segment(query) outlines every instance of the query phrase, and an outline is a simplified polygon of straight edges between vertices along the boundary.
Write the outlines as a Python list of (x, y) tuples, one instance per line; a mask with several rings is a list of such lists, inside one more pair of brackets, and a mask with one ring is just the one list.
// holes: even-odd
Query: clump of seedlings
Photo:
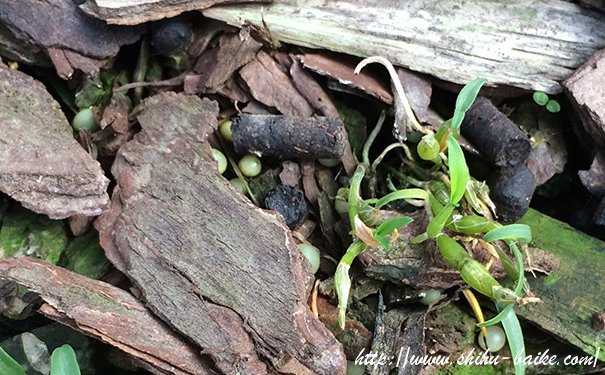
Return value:
[[(395, 89), (395, 135), (399, 140), (390, 145), (373, 161), (369, 161), (369, 150), (385, 119), (384, 112), (364, 145), (362, 160), (351, 179), (348, 189), (341, 189), (335, 200), (336, 210), (347, 214), (351, 226), (352, 242), (338, 263), (334, 279), (338, 299), (339, 323), (343, 329), (351, 286), (349, 270), (356, 257), (371, 248), (380, 248), (386, 251), (393, 249), (398, 240), (416, 243), (435, 241), (442, 260), (451, 268), (457, 270), (467, 286), (462, 292), (476, 315), (480, 329), (479, 344), (488, 351), (499, 351), (507, 340), (514, 359), (525, 357), (523, 334), (514, 307), (532, 301), (526, 294), (528, 289), (524, 276), (523, 256), (520, 247), (532, 240), (528, 225), (517, 224), (503, 225), (494, 220), (493, 206), (486, 185), (472, 178), (459, 142), (460, 128), (464, 118), (486, 80), (476, 79), (468, 83), (459, 93), (452, 118), (444, 122), (436, 131), (420, 126), (409, 106), (408, 102), (390, 63), (382, 58), (372, 57), (361, 62), (356, 69), (357, 73), (368, 63), (377, 62), (386, 66), (391, 74)], [(375, 197), (378, 174), (376, 169), (387, 153), (395, 149), (404, 149), (403, 163), (412, 171), (409, 175), (398, 174), (406, 188), (397, 188), (389, 175), (386, 182), (392, 191), (381, 197)], [(380, 212), (386, 206), (398, 200), (403, 200), (426, 211), (429, 221), (423, 233), (413, 238), (400, 238), (399, 230), (412, 222), (412, 218), (404, 215), (384, 219)], [(486, 265), (474, 259), (461, 244), (461, 242), (477, 241), (492, 255), (492, 260)], [(502, 285), (489, 271), (492, 261), (496, 259), (500, 260), (509, 279), (514, 281), (512, 288)], [(476, 291), (492, 300), (498, 313), (487, 321), (475, 296)], [(423, 303), (432, 305), (442, 297), (440, 290), (423, 292)], [(525, 366), (522, 361), (514, 361), (516, 375), (524, 374)], [(513, 258), (504, 249), (505, 244)]]

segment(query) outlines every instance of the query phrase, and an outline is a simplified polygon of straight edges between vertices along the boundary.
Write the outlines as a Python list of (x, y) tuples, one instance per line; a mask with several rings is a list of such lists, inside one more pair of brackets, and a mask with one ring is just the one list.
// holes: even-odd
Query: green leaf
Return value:
[(406, 226), (414, 220), (410, 217), (406, 216), (401, 216), (395, 218), (389, 219), (385, 221), (377, 227), (374, 231), (374, 237), (381, 245), (387, 251), (390, 247), (390, 236), (393, 231), (401, 228)]
[(442, 209), (430, 222), (427, 227), (427, 234), (429, 238), (434, 238), (441, 233), (447, 221), (453, 213), (454, 207), (453, 205), (449, 204)]
[(448, 141), (448, 163), (451, 183), (450, 190), (450, 204), (455, 205), (461, 200), (465, 193), (467, 184), (470, 179), (470, 174), (465, 159), (464, 154), (458, 142), (453, 135), (450, 135)]
[(534, 92), (532, 97), (533, 97), (534, 102), (539, 105), (542, 106), (546, 105), (549, 100), (549, 96), (545, 93), (540, 91), (535, 91), (537, 92)]
[(54, 350), (51, 356), (51, 370), (50, 375), (81, 375), (79, 366), (77, 362), (76, 355), (73, 349), (70, 345), (66, 344)]
[(338, 322), (340, 327), (344, 329), (346, 317), (346, 312), (351, 285), (351, 281), (349, 275), (349, 270), (354, 259), (366, 249), (366, 245), (360, 241), (354, 241), (349, 247), (341, 259), (336, 269), (334, 277), (334, 283), (335, 289), (338, 299)]
[(546, 103), (546, 108), (549, 112), (553, 113), (557, 113), (560, 112), (561, 108), (559, 103), (558, 102), (558, 101), (552, 99), (548, 101), (547, 105)]
[(500, 323), (502, 320), (509, 312), (508, 310), (510, 310), (514, 308), (514, 304), (507, 304), (497, 315), (490, 319), (481, 323), (477, 323), (477, 326), (481, 328), (483, 327), (487, 327), (495, 325)]
[(524, 224), (510, 224), (493, 229), (486, 233), (484, 237), (485, 241), (492, 242), (498, 240), (520, 240), (524, 241), (528, 243), (532, 240), (531, 232), (531, 228)]
[(351, 179), (350, 184), (348, 201), (349, 207), (349, 220), (352, 226), (354, 224), (355, 220), (354, 220), (358, 213), (360, 200), (361, 200), (360, 193), (361, 188), (361, 184), (365, 175), (365, 167), (361, 164), (359, 164), (356, 169)]
[(395, 191), (386, 195), (379, 199), (373, 200), (368, 200), (368, 203), (374, 204), (376, 208), (380, 208), (393, 201), (404, 199), (419, 199), (426, 200), (428, 199), (428, 195), (426, 191), (422, 189), (416, 188), (412, 188), (408, 189), (404, 189)]
[(25, 375), (26, 373), (24, 369), (5, 351), (0, 347), (0, 374), (5, 375)]
[(524, 375), (526, 367), (525, 360), (525, 350), (523, 334), (519, 321), (513, 308), (507, 309), (503, 307), (503, 311), (506, 311), (501, 320), (505, 332), (512, 357), (515, 370), (515, 375)]
[(461, 125), (464, 118), (465, 114), (472, 105), (476, 98), (482, 86), (487, 82), (485, 79), (481, 79), (477, 78), (464, 86), (457, 97), (455, 109), (451, 124), (452, 128), (456, 130), (460, 128)]

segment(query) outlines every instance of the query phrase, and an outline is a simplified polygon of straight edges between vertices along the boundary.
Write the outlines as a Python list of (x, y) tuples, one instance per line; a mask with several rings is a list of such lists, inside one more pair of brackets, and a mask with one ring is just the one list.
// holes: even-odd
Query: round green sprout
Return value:
[(535, 91), (537, 92), (534, 92), (532, 97), (533, 97), (534, 102), (539, 105), (542, 106), (546, 105), (549, 100), (549, 96), (545, 93), (540, 91)]
[(221, 134), (222, 138), (230, 142), (232, 142), (232, 130), (231, 125), (232, 127), (232, 122), (227, 119), (222, 121), (219, 125), (219, 133)]
[(424, 136), (423, 136), (417, 146), (417, 151), (419, 156), (424, 160), (433, 160), (438, 157), (440, 149), (439, 143), (433, 134), (429, 134)]
[(259, 175), (262, 169), (262, 165), (260, 160), (256, 155), (248, 154), (241, 159), (238, 163), (238, 167), (239, 167), (243, 175), (247, 177), (254, 177)]
[(85, 108), (78, 112), (74, 118), (72, 122), (72, 126), (74, 130), (78, 131), (83, 130), (90, 132), (92, 132), (98, 129), (98, 125), (92, 107), (88, 107), (90, 108)]
[(310, 269), (313, 274), (319, 270), (320, 262), (320, 253), (318, 249), (312, 245), (308, 243), (302, 243), (298, 245), (298, 249), (303, 255), (306, 259), (309, 265)]
[(220, 151), (214, 148), (212, 148), (212, 154), (213, 158), (217, 161), (219, 174), (220, 173), (222, 174), (226, 171), (227, 167), (227, 160), (224, 154)]
[(484, 335), (482, 330), (479, 332), (478, 339), (479, 346), (484, 350), (492, 352), (497, 352), (503, 348), (506, 342), (506, 336), (504, 330), (499, 326), (488, 326), (487, 329), (487, 336)]

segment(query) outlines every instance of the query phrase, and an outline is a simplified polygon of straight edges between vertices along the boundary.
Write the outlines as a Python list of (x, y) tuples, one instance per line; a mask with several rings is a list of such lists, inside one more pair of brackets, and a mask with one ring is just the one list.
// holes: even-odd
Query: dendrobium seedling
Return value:
[[(523, 257), (516, 243), (532, 241), (529, 226), (517, 224), (503, 226), (492, 219), (493, 204), (486, 192), (486, 186), (471, 178), (464, 154), (458, 140), (463, 119), (486, 81), (482, 79), (473, 80), (463, 87), (457, 98), (453, 117), (443, 123), (437, 132), (421, 126), (415, 118), (398, 78), (392, 81), (395, 88), (395, 126), (404, 132), (408, 130), (424, 133), (416, 146), (418, 161), (404, 144), (405, 136), (400, 138), (399, 146), (395, 145), (388, 146), (374, 162), (370, 164), (368, 151), (384, 120), (383, 113), (364, 146), (362, 159), (350, 181), (347, 200), (349, 221), (352, 228), (353, 241), (339, 262), (335, 276), (335, 286), (339, 302), (339, 324), (343, 328), (351, 285), (349, 270), (354, 259), (368, 248), (382, 248), (388, 251), (397, 237), (397, 231), (411, 222), (411, 218), (403, 216), (381, 222), (372, 221), (377, 216), (372, 214), (388, 203), (400, 199), (425, 202), (424, 206), (430, 219), (425, 232), (412, 240), (417, 243), (428, 240), (436, 241), (439, 253), (448, 266), (458, 271), (470, 289), (465, 289), (464, 294), (476, 313), (486, 349), (498, 351), (505, 341), (497, 324), (502, 323), (513, 358), (524, 358), (525, 352), (522, 331), (514, 310), (515, 303), (523, 303), (526, 286), (524, 275)], [(419, 181), (403, 176), (408, 181), (418, 187), (396, 190), (381, 198), (362, 199), (361, 186), (367, 171), (371, 172), (368, 179), (371, 193), (376, 166), (388, 151), (397, 147), (404, 149), (408, 164), (420, 169), (422, 161), (440, 161), (428, 169), (429, 181)], [(506, 288), (492, 276), (487, 267), (473, 258), (459, 242), (454, 234), (473, 237), (486, 246), (495, 249), (491, 252), (500, 259), (508, 277), (517, 281), (513, 290)], [(494, 317), (484, 322), (480, 306), (471, 289), (493, 300), (499, 313)], [(372, 62), (378, 62), (386, 66), (392, 77), (392, 65), (383, 58), (373, 57), (360, 62), (355, 72)], [(500, 248), (489, 243), (502, 240), (508, 246), (514, 257), (514, 263)], [(524, 375), (525, 367), (523, 361), (515, 361), (515, 375)]]

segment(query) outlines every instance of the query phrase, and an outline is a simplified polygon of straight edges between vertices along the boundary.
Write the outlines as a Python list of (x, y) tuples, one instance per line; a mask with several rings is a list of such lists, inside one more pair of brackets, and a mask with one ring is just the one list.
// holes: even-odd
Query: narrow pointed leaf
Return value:
[(450, 189), (450, 201), (452, 205), (456, 205), (461, 200), (464, 195), (468, 181), (470, 180), (470, 175), (462, 149), (456, 139), (450, 134), (448, 141), (448, 162), (451, 186)]
[(505, 331), (510, 351), (512, 355), (515, 372), (515, 375), (524, 375), (526, 367), (525, 360), (525, 350), (523, 334), (519, 321), (513, 308), (509, 309), (504, 308), (505, 313), (502, 318), (501, 322)]
[(429, 238), (434, 238), (441, 233), (447, 221), (452, 214), (454, 209), (454, 205), (446, 205), (431, 221), (427, 227), (427, 234)]
[[(393, 201), (404, 199), (419, 199), (424, 200), (428, 199), (428, 195), (426, 191), (422, 189), (416, 188), (412, 188), (408, 189), (404, 189), (395, 191), (386, 195), (379, 199), (375, 200), (374, 204), (376, 208), (380, 208)], [(372, 203), (372, 201), (369, 202)]]
[(527, 243), (531, 242), (532, 239), (530, 227), (524, 224), (510, 224), (496, 228), (492, 230), (485, 234), (484, 239), (489, 242), (492, 242), (498, 240), (521, 240)]
[(478, 78), (466, 84), (460, 92), (457, 98), (456, 103), (454, 115), (452, 119), (451, 124), (452, 128), (457, 130), (460, 127), (465, 115), (468, 110), (472, 105), (476, 98), (481, 88), (487, 81), (484, 79), (480, 79)]

